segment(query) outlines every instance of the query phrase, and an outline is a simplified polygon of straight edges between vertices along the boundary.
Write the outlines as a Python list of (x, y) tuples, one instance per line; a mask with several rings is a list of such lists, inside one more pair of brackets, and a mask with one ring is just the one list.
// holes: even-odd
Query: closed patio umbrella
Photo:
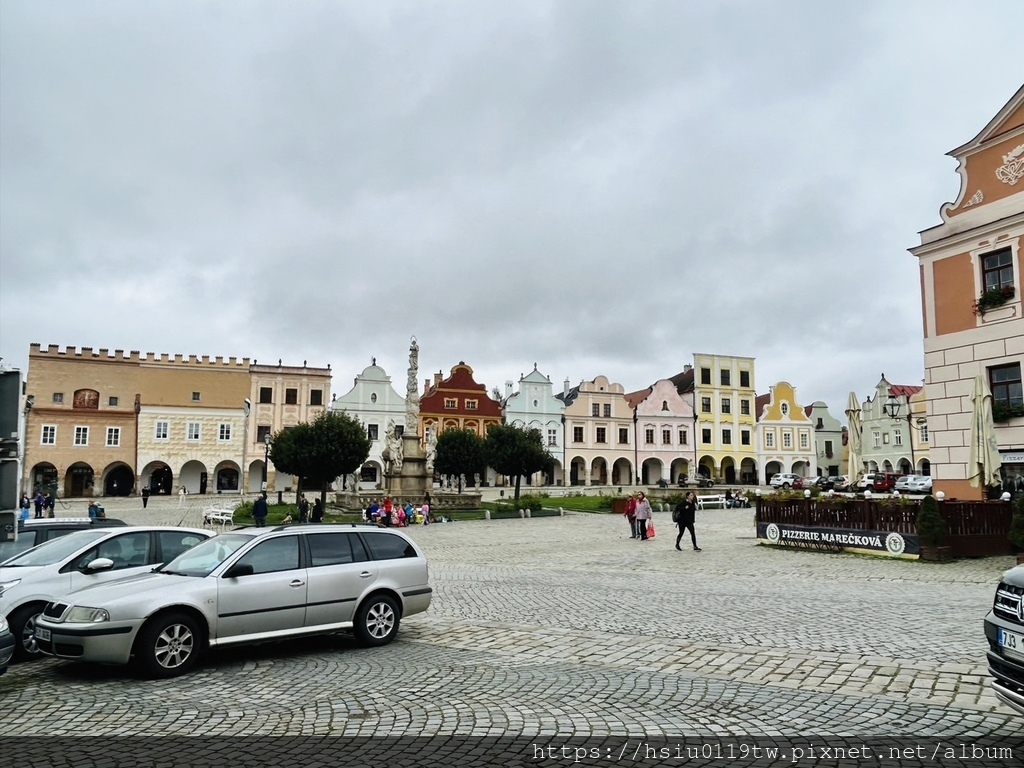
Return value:
[(1001, 485), (1001, 460), (994, 428), (992, 396), (984, 376), (978, 374), (975, 378), (972, 396), (972, 412), (969, 467), (969, 483), (974, 487), (987, 487)]
[(862, 425), (861, 420), (861, 405), (854, 391), (850, 391), (848, 405), (845, 412), (848, 418), (848, 473), (851, 485), (857, 480), (860, 474)]

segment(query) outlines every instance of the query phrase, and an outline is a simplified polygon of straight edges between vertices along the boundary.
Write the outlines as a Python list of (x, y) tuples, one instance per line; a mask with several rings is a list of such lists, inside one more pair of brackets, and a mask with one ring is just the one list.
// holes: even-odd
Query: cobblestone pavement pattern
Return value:
[[(336, 735), (341, 736), (446, 735), (652, 736), (681, 733), (805, 735), (809, 733), (931, 738), (1019, 738), (1021, 721), (989, 694), (982, 623), (1000, 573), (1012, 564), (1009, 557), (936, 564), (757, 547), (750, 510), (700, 512), (697, 527), (703, 552), (677, 551), (667, 512), (654, 517), (659, 534), (652, 542), (631, 541), (621, 516), (574, 514), (561, 518), (464, 522), (409, 529), (429, 554), (435, 597), (429, 613), (405, 621), (397, 642), (383, 649), (361, 649), (346, 634), (213, 653), (195, 674), (169, 681), (141, 681), (127, 668), (94, 667), (49, 659), (13, 667), (0, 681), (5, 712), (18, 712), (6, 735)], [(200, 508), (157, 499), (144, 513), (133, 499), (107, 504), (108, 514), (133, 522), (197, 524)]]

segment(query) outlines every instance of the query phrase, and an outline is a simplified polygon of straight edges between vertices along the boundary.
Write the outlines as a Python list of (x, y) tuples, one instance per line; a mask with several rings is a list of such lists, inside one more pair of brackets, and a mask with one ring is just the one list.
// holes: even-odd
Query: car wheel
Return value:
[(783, 487), (785, 490), (789, 490), (791, 488), (791, 484), (787, 482), (785, 483), (783, 483)]
[(160, 615), (148, 621), (139, 633), (135, 646), (136, 659), (146, 675), (153, 678), (170, 678), (187, 673), (196, 664), (200, 650), (201, 634), (197, 621), (186, 614), (178, 613)]
[(40, 604), (31, 604), (14, 611), (9, 618), (9, 627), (16, 640), (14, 654), (14, 659), (20, 661), (27, 661), (39, 659), (43, 655), (36, 643), (34, 635), (35, 629), (35, 620), (41, 615), (46, 605)]
[(369, 646), (381, 646), (391, 642), (394, 638), (398, 631), (400, 620), (400, 613), (398, 605), (391, 597), (382, 594), (372, 596), (360, 606), (354, 624), (354, 633), (361, 644)]

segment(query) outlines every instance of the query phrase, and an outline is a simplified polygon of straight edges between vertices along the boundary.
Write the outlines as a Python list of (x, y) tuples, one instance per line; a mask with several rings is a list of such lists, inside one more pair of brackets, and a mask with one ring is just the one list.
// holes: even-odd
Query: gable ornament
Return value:
[(1008, 154), (1003, 156), (1004, 164), (996, 169), (996, 175), (999, 180), (1012, 186), (1016, 184), (1021, 178), (1024, 178), (1024, 144), (1021, 144)]

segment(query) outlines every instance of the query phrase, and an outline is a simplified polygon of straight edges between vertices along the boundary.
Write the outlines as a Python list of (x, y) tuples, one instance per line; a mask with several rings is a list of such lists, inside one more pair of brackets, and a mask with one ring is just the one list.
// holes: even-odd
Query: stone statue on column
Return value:
[(418, 344), (416, 338), (412, 336), (409, 352), (409, 364), (407, 382), (405, 431), (411, 435), (418, 435), (419, 406), (418, 383)]
[(395, 422), (392, 418), (388, 424), (386, 432), (386, 442), (391, 464), (391, 470), (392, 474), (396, 474), (401, 471), (403, 462), (403, 451), (402, 440), (397, 434)]

